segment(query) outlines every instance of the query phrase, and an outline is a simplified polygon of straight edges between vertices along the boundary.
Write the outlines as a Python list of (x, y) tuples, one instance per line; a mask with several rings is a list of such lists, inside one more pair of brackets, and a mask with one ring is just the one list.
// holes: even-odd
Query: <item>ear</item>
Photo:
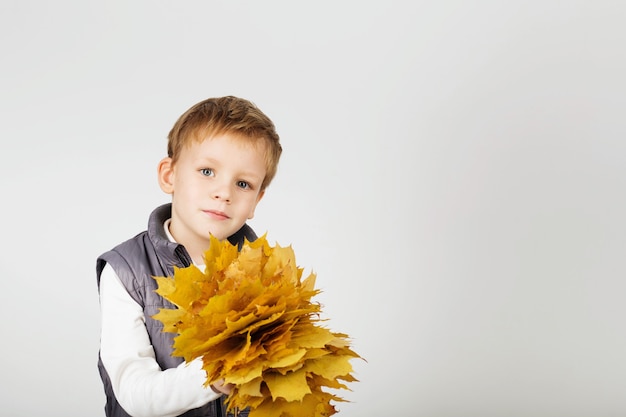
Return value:
[(257, 195), (256, 201), (249, 214), (248, 219), (252, 219), (254, 216), (256, 207), (264, 195), (265, 194), (265, 190), (261, 191), (260, 190), (258, 197)]
[(172, 158), (166, 157), (159, 162), (158, 167), (158, 180), (160, 188), (167, 194), (173, 194), (174, 190), (174, 167), (172, 162)]

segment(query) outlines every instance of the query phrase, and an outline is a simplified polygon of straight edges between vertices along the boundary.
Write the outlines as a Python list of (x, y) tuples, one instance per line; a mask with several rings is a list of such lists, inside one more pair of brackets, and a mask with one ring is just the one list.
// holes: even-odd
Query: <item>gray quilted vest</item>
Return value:
[[(113, 267), (123, 285), (134, 300), (143, 307), (147, 331), (154, 349), (157, 361), (162, 369), (174, 368), (183, 362), (182, 358), (172, 356), (174, 334), (162, 332), (162, 324), (151, 317), (162, 308), (176, 308), (173, 304), (166, 300), (156, 293), (157, 283), (151, 276), (173, 276), (173, 266), (186, 267), (191, 266), (192, 260), (183, 246), (169, 241), (163, 228), (164, 222), (171, 217), (171, 204), (166, 204), (154, 210), (150, 216), (147, 230), (124, 242), (97, 258), (97, 280), (99, 289), (101, 273), (107, 262)], [(99, 356), (98, 367), (107, 399), (105, 411), (107, 417), (131, 417), (121, 408), (114, 395), (109, 377)], [(225, 408), (222, 397), (203, 406), (184, 413), (183, 417), (225, 417)], [(241, 245), (245, 238), (251, 241), (257, 238), (254, 232), (248, 225), (244, 225), (241, 229), (228, 239), (233, 244)]]

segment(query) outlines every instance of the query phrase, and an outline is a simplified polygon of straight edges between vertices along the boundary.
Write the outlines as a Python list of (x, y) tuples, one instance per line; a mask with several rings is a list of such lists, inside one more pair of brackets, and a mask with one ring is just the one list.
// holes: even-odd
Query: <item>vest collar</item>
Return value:
[(179, 267), (186, 267), (190, 266), (192, 262), (191, 258), (183, 245), (170, 241), (164, 229), (164, 225), (165, 221), (171, 218), (171, 203), (167, 203), (156, 208), (150, 215), (148, 223), (148, 237), (162, 258), (162, 260), (171, 265), (175, 265)]

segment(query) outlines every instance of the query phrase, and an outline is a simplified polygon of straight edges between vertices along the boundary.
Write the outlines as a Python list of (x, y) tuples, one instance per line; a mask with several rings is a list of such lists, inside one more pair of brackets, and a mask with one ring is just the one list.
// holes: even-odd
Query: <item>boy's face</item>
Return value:
[(230, 236), (240, 229), (245, 222), (253, 217), (255, 209), (263, 194), (260, 189), (266, 173), (264, 147), (251, 144), (231, 134), (221, 134), (199, 141), (193, 141), (182, 150), (176, 163), (172, 165), (171, 158), (164, 158), (159, 165), (159, 180), (162, 190), (172, 195), (172, 216), (170, 231), (176, 240), (188, 249), (193, 258), (208, 249), (211, 234), (221, 240)]

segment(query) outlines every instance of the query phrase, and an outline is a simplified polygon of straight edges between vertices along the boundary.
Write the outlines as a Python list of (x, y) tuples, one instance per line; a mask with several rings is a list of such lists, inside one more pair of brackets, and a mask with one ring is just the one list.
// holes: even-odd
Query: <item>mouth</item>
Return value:
[(226, 213), (216, 210), (203, 210), (203, 212), (210, 216), (212, 218), (219, 220), (224, 220), (229, 219), (229, 217)]

